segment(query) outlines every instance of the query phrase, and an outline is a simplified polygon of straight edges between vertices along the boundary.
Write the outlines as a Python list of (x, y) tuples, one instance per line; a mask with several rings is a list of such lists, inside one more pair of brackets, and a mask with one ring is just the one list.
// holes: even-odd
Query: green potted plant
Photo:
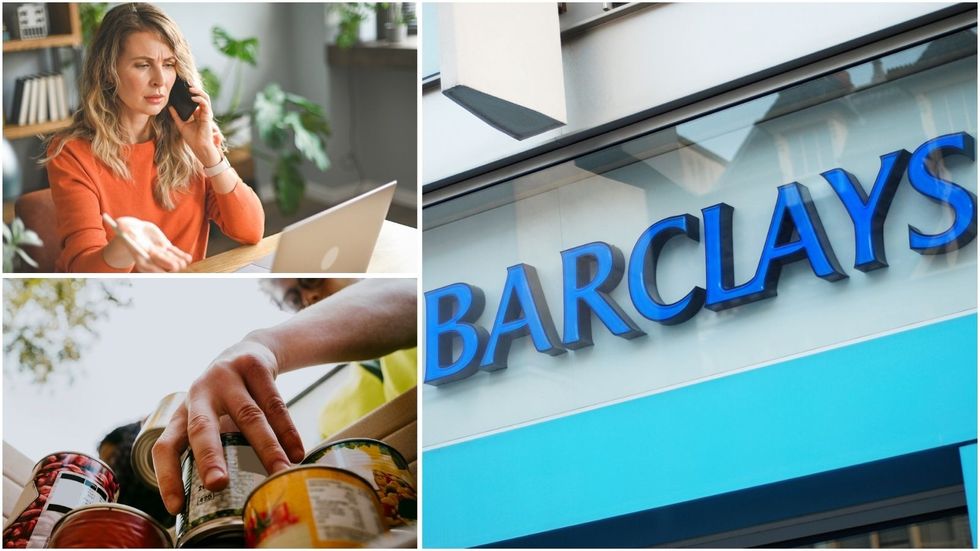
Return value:
[(330, 4), (330, 9), (339, 13), (340, 19), (338, 25), (338, 33), (335, 41), (337, 46), (341, 48), (349, 48), (360, 42), (360, 28), (361, 24), (375, 8), (375, 3), (348, 2), (342, 3)]
[(24, 250), (24, 246), (42, 246), (43, 244), (37, 233), (32, 230), (26, 228), (21, 218), (15, 218), (9, 227), (4, 222), (2, 231), (3, 239), (3, 272), (8, 273), (14, 272), (16, 262), (23, 262), (37, 269), (38, 265)]
[(408, 32), (408, 27), (414, 14), (404, 12), (401, 3), (391, 3), (389, 10), (389, 20), (386, 24), (385, 29), (385, 37), (388, 42), (399, 43), (406, 40)]
[[(253, 37), (238, 40), (230, 36), (226, 30), (218, 26), (211, 28), (213, 46), (230, 60), (224, 74), (224, 79), (218, 77), (217, 73), (209, 67), (204, 67), (200, 71), (204, 86), (211, 97), (212, 105), (215, 109), (215, 120), (228, 141), (229, 148), (250, 144), (251, 140), (251, 122), (250, 111), (241, 109), (241, 101), (244, 85), (244, 69), (246, 64), (255, 67), (257, 63), (258, 39)], [(232, 85), (232, 95), (227, 107), (219, 112), (218, 107), (223, 89), (222, 82), (228, 82), (230, 77)]]
[[(232, 60), (225, 74), (233, 79), (232, 96), (228, 108), (215, 116), (216, 120), (226, 137), (240, 132), (241, 124), (245, 120), (244, 133), (249, 135), (253, 122), (264, 149), (252, 147), (251, 154), (271, 163), (277, 204), (281, 212), (289, 215), (297, 210), (305, 189), (305, 181), (299, 169), (304, 159), (313, 162), (319, 170), (326, 170), (330, 165), (326, 152), (326, 141), (330, 133), (329, 125), (322, 107), (301, 96), (283, 91), (278, 84), (273, 83), (257, 94), (251, 109), (243, 109), (241, 105), (245, 64), (256, 66), (259, 46), (257, 38), (234, 39), (224, 28), (214, 26), (212, 30), (212, 42), (218, 50)], [(204, 85), (215, 104), (224, 87), (222, 79), (210, 67), (201, 70)]]

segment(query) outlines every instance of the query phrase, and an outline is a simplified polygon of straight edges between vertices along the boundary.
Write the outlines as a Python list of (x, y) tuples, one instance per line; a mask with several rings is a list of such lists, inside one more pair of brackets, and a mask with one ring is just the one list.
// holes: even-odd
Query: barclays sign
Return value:
[[(522, 263), (508, 267), (497, 311), (489, 332), (477, 323), (486, 306), (482, 289), (466, 283), (455, 283), (426, 292), (426, 349), (425, 382), (434, 386), (461, 380), (481, 370), (492, 371), (505, 368), (512, 341), (529, 335), (536, 350), (553, 356), (592, 345), (592, 316), (599, 320), (610, 333), (628, 340), (646, 334), (610, 294), (626, 277), (631, 305), (639, 315), (661, 324), (674, 325), (688, 321), (704, 307), (716, 312), (775, 296), (782, 266), (806, 259), (814, 275), (832, 283), (849, 277), (838, 261), (807, 187), (795, 182), (778, 187), (772, 217), (754, 276), (742, 284), (735, 283), (732, 226), (735, 208), (723, 202), (702, 209), (705, 287), (694, 286), (681, 300), (667, 304), (660, 295), (655, 276), (662, 249), (671, 238), (682, 236), (699, 243), (702, 239), (701, 222), (689, 213), (664, 218), (645, 229), (638, 237), (627, 260), (619, 248), (606, 242), (588, 243), (562, 251), (562, 336), (557, 330), (534, 266)], [(887, 267), (883, 229), (892, 200), (905, 173), (913, 190), (949, 208), (953, 214), (952, 224), (942, 232), (929, 235), (912, 226), (907, 227), (909, 248), (921, 254), (938, 255), (961, 248), (974, 240), (977, 229), (976, 195), (956, 183), (942, 179), (934, 169), (935, 160), (954, 155), (975, 159), (975, 139), (964, 131), (931, 139), (911, 153), (903, 149), (880, 156), (880, 168), (869, 193), (854, 176), (839, 167), (822, 173), (851, 218), (854, 236), (855, 269), (867, 272)]]

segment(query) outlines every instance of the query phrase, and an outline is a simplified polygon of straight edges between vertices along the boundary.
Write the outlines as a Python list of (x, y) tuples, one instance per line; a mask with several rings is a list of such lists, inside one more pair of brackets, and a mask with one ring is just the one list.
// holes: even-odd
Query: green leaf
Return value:
[(2, 232), (3, 240), (6, 244), (12, 242), (12, 236), (11, 229), (4, 222)]
[(270, 148), (277, 149), (281, 147), (286, 138), (285, 127), (282, 121), (285, 115), (284, 100), (284, 94), (277, 84), (273, 83), (257, 94), (253, 105), (254, 115), (254, 121), (260, 137)]
[(300, 115), (300, 117), (303, 127), (309, 131), (321, 134), (324, 141), (330, 134), (330, 128), (327, 121), (324, 117), (303, 111)]
[(258, 39), (254, 37), (238, 40), (232, 38), (222, 27), (214, 26), (212, 29), (212, 44), (221, 52), (230, 57), (247, 63), (253, 66), (257, 66), (258, 44)]
[(281, 156), (274, 169), (273, 180), (275, 185), (277, 202), (280, 209), (283, 213), (288, 214), (295, 212), (298, 208), (304, 192), (305, 182), (299, 171), (299, 165), (302, 159), (295, 152)]
[(34, 230), (26, 229), (21, 236), (20, 243), (21, 246), (42, 246), (43, 243), (39, 236)]
[(306, 111), (323, 117), (323, 109), (321, 106), (302, 96), (290, 93), (285, 93), (284, 96), (286, 101), (299, 107)]
[(11, 228), (12, 235), (11, 242), (16, 245), (20, 242), (22, 234), (24, 233), (25, 227), (23, 221), (19, 218), (14, 218)]
[(309, 131), (303, 125), (299, 113), (295, 112), (291, 112), (286, 115), (283, 122), (292, 128), (294, 135), (294, 143), (297, 148), (306, 158), (315, 163), (319, 170), (324, 171), (329, 167), (329, 160), (324, 149), (324, 145), (317, 134)]
[(206, 92), (210, 95), (212, 101), (212, 105), (216, 104), (221, 92), (221, 83), (219, 78), (213, 70), (205, 66), (200, 72), (202, 83)]

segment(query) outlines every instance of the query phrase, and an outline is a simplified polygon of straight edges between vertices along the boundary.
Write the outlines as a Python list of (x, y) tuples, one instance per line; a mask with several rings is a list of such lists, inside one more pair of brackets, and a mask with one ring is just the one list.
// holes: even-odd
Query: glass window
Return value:
[[(700, 237), (669, 239), (661, 251), (654, 278), (663, 303), (679, 301), (695, 287), (706, 287), (705, 209), (724, 203), (731, 206), (733, 285), (743, 285), (755, 277), (781, 186), (796, 182), (807, 189), (829, 245), (847, 278), (831, 282), (815, 276), (807, 261), (787, 263), (778, 281), (778, 296), (717, 311), (700, 310), (688, 321), (668, 327), (643, 318), (633, 306), (626, 274), (609, 295), (647, 336), (630, 342), (613, 335), (599, 322), (593, 322), (594, 347), (554, 357), (536, 351), (529, 338), (516, 339), (507, 356), (507, 377), (479, 373), (451, 384), (453, 393), (425, 389), (426, 426), (425, 445), (429, 446), (628, 398), (698, 382), (848, 342), (967, 312), (976, 307), (976, 245), (943, 254), (921, 255), (909, 248), (909, 226), (926, 233), (941, 233), (953, 225), (953, 209), (914, 190), (904, 173), (886, 216), (883, 235), (888, 267), (864, 273), (855, 268), (855, 229), (848, 212), (822, 173), (838, 168), (851, 173), (865, 191), (871, 190), (881, 170), (881, 156), (903, 149), (910, 152), (939, 137), (957, 132), (977, 136), (977, 36), (975, 27), (919, 44), (425, 208), (423, 269), (426, 292), (461, 281), (481, 288), (487, 304), (476, 323), (490, 330), (503, 291), (507, 267), (523, 263), (534, 267), (558, 333), (563, 332), (562, 251), (597, 241), (615, 246), (628, 260), (641, 234), (655, 222), (687, 213), (696, 219)], [(965, 155), (949, 155), (928, 166), (937, 174), (976, 194), (976, 164)], [(461, 419), (458, 413), (461, 402), (473, 414)], [(497, 408), (500, 403), (519, 404), (512, 408)]]
[(957, 511), (952, 513), (947, 513), (938, 518), (926, 520), (904, 520), (885, 528), (866, 527), (855, 530), (851, 535), (822, 539), (818, 537), (818, 542), (797, 546), (801, 548), (923, 548), (971, 548), (972, 544), (968, 516), (965, 512)]

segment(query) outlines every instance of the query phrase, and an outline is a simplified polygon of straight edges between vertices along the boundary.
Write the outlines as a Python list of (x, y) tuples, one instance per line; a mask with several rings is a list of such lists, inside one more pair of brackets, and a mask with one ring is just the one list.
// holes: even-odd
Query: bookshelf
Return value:
[[(78, 5), (73, 3), (47, 3), (49, 26), (49, 34), (46, 38), (24, 40), (16, 39), (8, 40), (3, 42), (3, 49), (4, 55), (11, 52), (42, 51), (54, 48), (69, 47), (79, 49), (82, 44), (81, 24)], [(6, 123), (7, 117), (5, 112), (3, 132), (5, 138), (12, 140), (49, 134), (69, 125), (71, 119), (66, 119), (58, 121), (48, 121), (44, 123), (29, 125), (16, 125)]]

